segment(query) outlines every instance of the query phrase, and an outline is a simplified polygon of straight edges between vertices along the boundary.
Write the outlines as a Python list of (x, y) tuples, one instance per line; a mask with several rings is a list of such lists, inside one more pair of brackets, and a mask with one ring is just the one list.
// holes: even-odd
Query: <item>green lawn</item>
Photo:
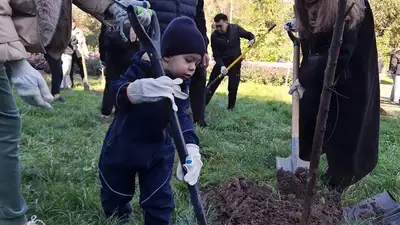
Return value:
[[(79, 87), (74, 90), (63, 91), (67, 104), (54, 104), (55, 112), (46, 112), (29, 107), (18, 99), (23, 122), (23, 131), (21, 145), (22, 173), (22, 188), (24, 197), (29, 205), (28, 215), (38, 215), (47, 225), (115, 224), (115, 221), (107, 221), (103, 220), (99, 197), (99, 185), (97, 171), (97, 161), (107, 125), (99, 119), (99, 111), (102, 93), (85, 92)], [(241, 84), (237, 108), (233, 113), (225, 110), (227, 103), (225, 82), (207, 109), (207, 120), (209, 127), (205, 129), (196, 129), (201, 141), (204, 165), (201, 177), (201, 185), (214, 185), (233, 177), (243, 177), (275, 185), (275, 156), (289, 156), (290, 146), (290, 99), (286, 88), (247, 83)], [(400, 199), (400, 178), (398, 162), (400, 158), (400, 119), (382, 118), (380, 162), (378, 166), (371, 175), (345, 193), (344, 204), (353, 203), (386, 190), (390, 191)], [(172, 224), (196, 224), (189, 201), (186, 186), (174, 178), (172, 182), (176, 200), (176, 207)], [(142, 224), (140, 209), (135, 198), (133, 204), (136, 212), (137, 224)], [(207, 209), (209, 221), (214, 218), (212, 210)], [(322, 167), (326, 167), (324, 159)]]

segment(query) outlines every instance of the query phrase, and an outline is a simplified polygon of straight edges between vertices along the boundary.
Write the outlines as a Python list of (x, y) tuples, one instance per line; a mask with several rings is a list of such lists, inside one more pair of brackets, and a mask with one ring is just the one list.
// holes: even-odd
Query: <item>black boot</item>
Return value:
[(226, 109), (230, 110), (233, 110), (235, 106), (236, 100), (236, 93), (229, 93), (228, 96), (228, 108)]
[(354, 176), (343, 171), (339, 174), (341, 175), (332, 175), (328, 169), (321, 177), (321, 181), (323, 185), (324, 185), (331, 191), (336, 191), (340, 193), (343, 193), (346, 188), (355, 183)]
[(212, 96), (213, 97), (215, 90), (210, 89), (212, 90), (210, 90), (206, 89), (206, 90), (205, 105), (207, 106), (211, 100)]
[(203, 120), (199, 120), (201, 121), (195, 121), (194, 123), (198, 125), (203, 128), (207, 127), (209, 125)]

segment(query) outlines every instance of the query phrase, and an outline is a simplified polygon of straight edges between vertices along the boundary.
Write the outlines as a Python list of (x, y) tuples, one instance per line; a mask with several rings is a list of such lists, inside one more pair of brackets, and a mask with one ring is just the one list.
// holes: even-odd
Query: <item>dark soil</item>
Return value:
[[(223, 183), (216, 187), (209, 187), (204, 189), (202, 194), (206, 205), (217, 212), (217, 218), (213, 225), (270, 225), (285, 225), (298, 224), (300, 220), (306, 184), (307, 169), (300, 169), (295, 174), (278, 170), (277, 177), (279, 193), (275, 193), (271, 187), (266, 185), (260, 185), (254, 182), (244, 179), (236, 178)], [(315, 195), (312, 209), (311, 224), (316, 225), (334, 225), (339, 224), (342, 220), (342, 209), (340, 205), (340, 194), (334, 192), (322, 191), (318, 191)]]

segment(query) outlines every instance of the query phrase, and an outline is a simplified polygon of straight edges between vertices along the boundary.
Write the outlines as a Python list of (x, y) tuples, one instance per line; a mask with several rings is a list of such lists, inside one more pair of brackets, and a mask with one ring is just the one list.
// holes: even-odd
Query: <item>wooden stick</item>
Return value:
[(354, 4), (350, 8), (346, 13), (347, 0), (339, 0), (339, 4), (330, 48), (327, 62), (327, 66), (324, 73), (324, 81), (317, 118), (313, 142), (310, 165), (309, 171), (307, 177), (307, 185), (305, 197), (303, 204), (303, 210), (301, 220), (301, 225), (307, 225), (310, 217), (312, 201), (316, 186), (317, 176), (317, 171), (319, 166), (326, 126), (331, 99), (332, 92), (331, 89), (334, 83), (334, 77), (336, 70), (337, 62), (341, 45), (341, 41), (343, 36), (346, 15), (349, 13)]

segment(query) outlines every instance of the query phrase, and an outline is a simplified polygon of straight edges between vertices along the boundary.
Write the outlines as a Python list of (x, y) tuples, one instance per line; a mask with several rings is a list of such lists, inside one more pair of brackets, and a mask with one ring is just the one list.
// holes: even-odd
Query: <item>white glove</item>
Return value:
[(248, 43), (249, 46), (252, 46), (255, 42), (255, 38), (253, 39), (251, 39)]
[(294, 18), (290, 20), (285, 23), (284, 28), (286, 31), (297, 32), (296, 19)]
[[(128, 0), (117, 0), (117, 2), (118, 2), (126, 7), (130, 5), (134, 5), (138, 7), (138, 17), (139, 23), (146, 27), (150, 25), (151, 21), (151, 16), (150, 12), (146, 9), (144, 8), (150, 8), (150, 4), (148, 1)], [(128, 37), (126, 37), (123, 31), (124, 31), (124, 27), (131, 27), (129, 20), (129, 18), (125, 9), (120, 5), (116, 3), (113, 3), (108, 9), (108, 11), (112, 14), (120, 28), (120, 33), (123, 40), (123, 41), (127, 42), (128, 41)]]
[(129, 84), (127, 88), (127, 95), (129, 99), (132, 104), (139, 104), (145, 102), (154, 102), (162, 100), (164, 98), (169, 98), (172, 103), (172, 107), (174, 111), (179, 110), (174, 101), (174, 97), (181, 99), (185, 99), (189, 96), (187, 94), (181, 91), (180, 84), (184, 81), (179, 78), (173, 80), (167, 76), (163, 76), (156, 79), (150, 78), (139, 79)]
[(104, 62), (100, 60), (99, 59), (99, 63), (100, 69), (105, 69), (106, 65), (105, 66), (105, 62)]
[(192, 186), (196, 184), (200, 175), (201, 169), (203, 165), (199, 151), (199, 147), (195, 144), (186, 144), (187, 152), (188, 150), (188, 155), (186, 158), (186, 163), (182, 166), (185, 167), (187, 172), (186, 175), (184, 175), (181, 162), (180, 161), (178, 162), (177, 171), (177, 177), (180, 181), (184, 181), (183, 180)]
[(41, 74), (35, 69), (24, 59), (14, 61), (6, 62), (7, 71), (11, 77), (11, 82), (19, 96), (27, 103), (34, 106), (43, 108), (49, 110), (53, 110), (52, 106), (48, 102), (55, 100), (49, 89), (46, 82)]
[(221, 74), (226, 75), (228, 74), (228, 71), (226, 67), (224, 66), (222, 66), (220, 72)]
[(291, 87), (289, 91), (289, 93), (291, 96), (296, 89), (297, 91), (300, 99), (302, 98), (305, 91), (305, 88), (302, 86), (301, 85), (298, 79), (296, 79), (294, 83)]

